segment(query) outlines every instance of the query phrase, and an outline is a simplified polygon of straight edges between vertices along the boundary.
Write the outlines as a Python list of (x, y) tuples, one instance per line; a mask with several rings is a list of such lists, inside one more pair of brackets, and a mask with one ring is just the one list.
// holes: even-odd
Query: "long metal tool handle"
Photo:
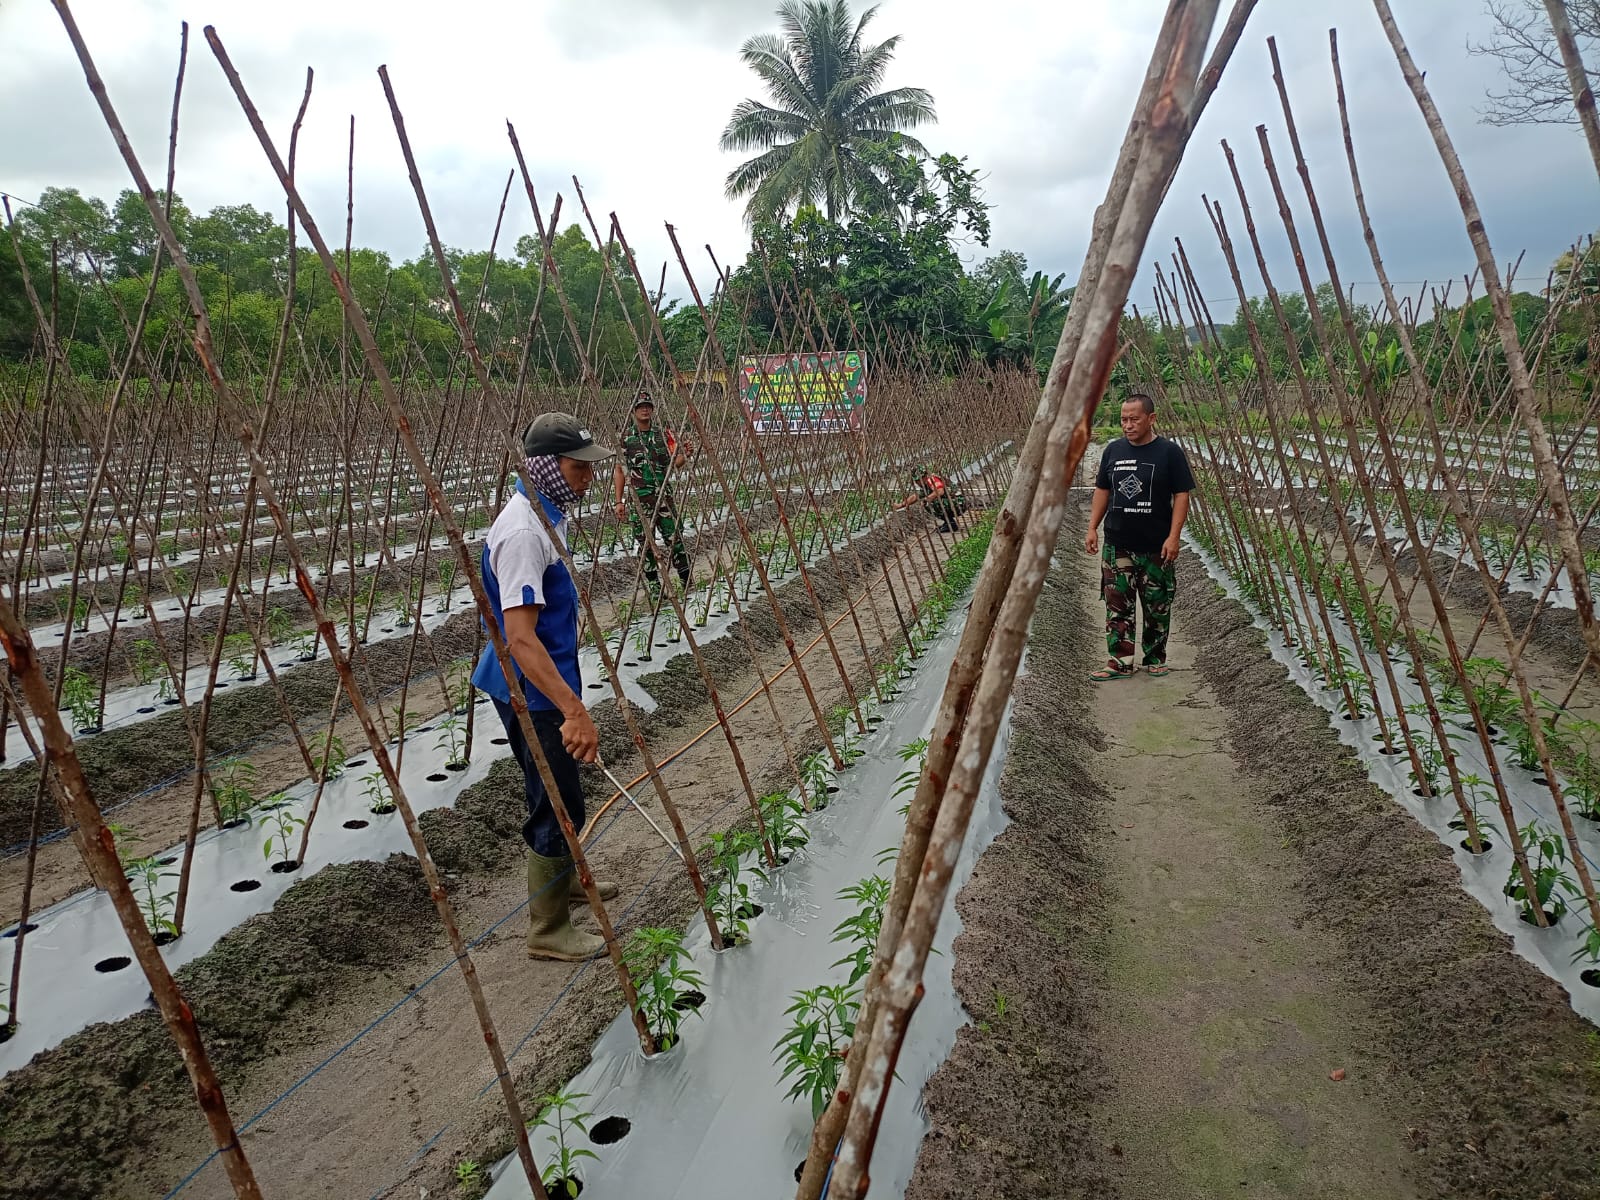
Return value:
[(664, 832), (643, 806), (639, 804), (627, 787), (614, 775), (598, 756), (595, 761), (615, 788), (639, 813), (681, 861), (683, 857), (682, 851), (675, 841)]

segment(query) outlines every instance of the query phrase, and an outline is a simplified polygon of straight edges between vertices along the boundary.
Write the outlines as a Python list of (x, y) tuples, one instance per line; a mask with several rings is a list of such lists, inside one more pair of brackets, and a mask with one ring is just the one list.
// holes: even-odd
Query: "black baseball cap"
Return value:
[(641, 407), (646, 406), (654, 407), (655, 403), (649, 391), (642, 388), (638, 392), (632, 408), (636, 410)]
[(615, 452), (596, 443), (589, 429), (569, 413), (553, 412), (540, 415), (532, 422), (525, 433), (523, 441), (525, 453), (530, 456), (555, 455), (591, 462), (611, 457)]

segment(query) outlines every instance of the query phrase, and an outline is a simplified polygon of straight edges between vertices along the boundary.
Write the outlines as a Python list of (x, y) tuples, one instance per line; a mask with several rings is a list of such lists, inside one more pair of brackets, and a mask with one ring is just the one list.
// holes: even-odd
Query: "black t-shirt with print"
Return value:
[(1105, 520), (1105, 540), (1116, 549), (1143, 554), (1158, 553), (1171, 532), (1174, 494), (1193, 491), (1194, 481), (1184, 451), (1175, 443), (1159, 435), (1137, 447), (1124, 438), (1115, 439), (1103, 451), (1096, 479), (1096, 486), (1110, 491), (1110, 504)]

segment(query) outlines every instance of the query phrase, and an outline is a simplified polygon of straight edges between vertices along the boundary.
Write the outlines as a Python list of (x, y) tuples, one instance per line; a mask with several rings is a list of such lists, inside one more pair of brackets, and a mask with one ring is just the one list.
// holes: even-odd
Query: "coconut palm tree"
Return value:
[(819, 205), (833, 221), (849, 213), (858, 194), (875, 176), (861, 157), (865, 148), (896, 132), (902, 132), (901, 150), (926, 156), (926, 148), (902, 131), (936, 120), (931, 93), (917, 87), (876, 91), (899, 40), (897, 35), (875, 45), (863, 45), (863, 31), (877, 11), (874, 5), (854, 21), (847, 0), (785, 0), (777, 12), (784, 33), (753, 36), (742, 46), (741, 57), (766, 86), (771, 105), (749, 98), (737, 105), (719, 143), (726, 152), (764, 151), (735, 168), (726, 179), (728, 197), (748, 196), (746, 218), (753, 223), (802, 204)]

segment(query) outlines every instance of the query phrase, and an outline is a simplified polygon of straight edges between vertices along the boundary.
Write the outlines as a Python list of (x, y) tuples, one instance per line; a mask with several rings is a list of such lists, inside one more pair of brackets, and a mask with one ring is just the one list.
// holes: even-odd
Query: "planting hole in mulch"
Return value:
[(443, 782), (448, 780), (448, 775), (442, 772), (435, 772), (430, 774), (425, 778), (430, 782)]
[(226, 830), (242, 827), (249, 823), (246, 818), (240, 817), (223, 823), (222, 828)]
[(575, 1197), (583, 1191), (583, 1185), (582, 1180), (574, 1176), (558, 1177), (545, 1183), (546, 1194), (555, 1197)]
[(758, 904), (746, 903), (739, 906), (736, 911), (736, 915), (741, 919), (746, 920), (751, 920), (761, 915), (764, 910), (764, 906)]
[(228, 681), (217, 681), (214, 686), (218, 691), (229, 686)]
[(396, 806), (391, 803), (372, 807), (369, 811), (376, 815), (387, 815), (396, 811)]
[(89, 736), (101, 732), (101, 727), (97, 725), (76, 728), (75, 736)]
[(7, 1042), (14, 1036), (16, 1029), (15, 1025), (8, 1023), (0, 1027), (0, 1044)]
[(1533, 784), (1543, 786), (1548, 785), (1548, 778), (1542, 775), (1533, 777), (1532, 782)]
[(1348, 711), (1341, 714), (1343, 720), (1359, 720), (1363, 718), (1359, 715)]
[(613, 1144), (625, 1137), (631, 1132), (631, 1122), (628, 1118), (620, 1116), (609, 1116), (592, 1125), (590, 1132), (590, 1140), (595, 1144), (606, 1145)]
[(467, 769), (469, 763), (462, 761), (447, 763), (445, 767), (446, 771), (459, 772)]
[(705, 993), (695, 990), (687, 990), (679, 993), (673, 1003), (673, 1007), (679, 1011), (691, 1011), (699, 1009), (706, 1001)]
[(175, 706), (180, 702), (175, 698), (163, 700), (162, 703), (167, 706)]
[(750, 944), (749, 936), (742, 935), (730, 930), (722, 930), (723, 946), (722, 951), (717, 951), (714, 947), (712, 953), (720, 953)]
[(158, 860), (158, 865), (172, 865), (177, 859), (173, 856), (166, 856)]
[(1590, 968), (1580, 973), (1580, 980), (1588, 986), (1600, 988), (1600, 969)]
[(147, 714), (154, 713), (157, 709), (153, 706), (142, 706), (137, 709), (138, 714)]
[(826, 788), (827, 794), (836, 794), (841, 790), (838, 784), (827, 784)]
[(1475, 848), (1469, 839), (1463, 839), (1460, 843), (1462, 848), (1473, 854), (1479, 854), (1484, 853), (1493, 848), (1491, 843), (1485, 838), (1480, 838), (1479, 848)]
[(367, 760), (363, 758), (357, 758), (348, 761), (344, 764), (346, 768), (352, 768), (366, 765)]
[(162, 930), (154, 935), (153, 940), (158, 947), (167, 945), (177, 940), (178, 935), (168, 930)]
[(113, 956), (100, 960), (94, 964), (94, 969), (100, 973), (111, 973), (127, 968), (131, 963), (131, 958), (127, 956)]
[[(1547, 927), (1555, 927), (1560, 919), (1560, 915), (1546, 908), (1544, 915)], [(1537, 927), (1537, 923), (1534, 918), (1532, 913), (1524, 912), (1519, 915), (1519, 920), (1531, 926)]]
[(639, 664), (635, 661), (628, 660), (630, 661), (624, 661), (622, 665), (625, 667), (634, 667)]
[(507, 745), (510, 739), (503, 737), (495, 737), (490, 739), (492, 744), (497, 745)]
[(271, 864), (271, 869), (274, 873), (283, 874), (291, 873), (300, 869), (303, 863), (297, 860), (286, 860)]
[(351, 819), (343, 823), (343, 828), (354, 830), (366, 828), (370, 824), (366, 820), (360, 819)]
[(13, 939), (19, 936), (19, 934), (32, 932), (38, 928), (37, 923), (29, 922), (24, 925), (15, 927), (5, 931), (0, 937)]
[(591, 690), (603, 688), (604, 684), (601, 682), (592, 682), (586, 686)]
[(794, 1174), (794, 1179), (797, 1184), (801, 1181), (804, 1171), (806, 1160), (802, 1159), (795, 1169)]
[(230, 885), (230, 890), (234, 892), (244, 893), (256, 890), (261, 887), (261, 882), (254, 879), (244, 879)]

